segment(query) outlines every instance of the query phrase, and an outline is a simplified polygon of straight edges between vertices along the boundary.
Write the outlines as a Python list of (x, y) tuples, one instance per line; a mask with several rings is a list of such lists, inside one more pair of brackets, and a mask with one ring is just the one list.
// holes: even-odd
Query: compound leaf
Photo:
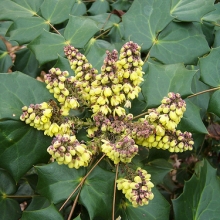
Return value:
[(220, 213), (219, 205), (220, 195), (220, 183), (219, 179), (216, 175), (216, 170), (205, 160), (203, 166), (199, 175), (194, 174), (190, 180), (186, 182), (183, 193), (180, 196), (180, 197), (172, 201), (173, 203), (175, 219), (182, 220), (188, 219), (201, 220), (208, 220), (206, 219), (218, 220)]

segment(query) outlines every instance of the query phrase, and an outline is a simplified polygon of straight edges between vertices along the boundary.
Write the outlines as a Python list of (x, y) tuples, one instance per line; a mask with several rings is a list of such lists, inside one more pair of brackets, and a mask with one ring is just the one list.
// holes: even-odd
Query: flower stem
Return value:
[(209, 92), (213, 91), (218, 90), (220, 89), (220, 87), (215, 87), (217, 88), (214, 88), (202, 91), (189, 96), (187, 97), (190, 98), (191, 98), (195, 96), (203, 94)]
[(118, 170), (119, 164), (117, 164), (116, 167), (116, 172), (115, 176), (114, 189), (113, 199), (112, 212), (112, 220), (116, 219), (115, 218), (114, 216), (115, 212), (115, 205), (116, 191), (116, 183), (118, 175)]
[(105, 154), (102, 155), (102, 156), (94, 165), (89, 171), (83, 178), (76, 188), (74, 190), (66, 200), (63, 204), (59, 210), (60, 212), (63, 208), (73, 195), (78, 189), (79, 187), (83, 185), (84, 182), (88, 176), (94, 169), (98, 164), (105, 156)]

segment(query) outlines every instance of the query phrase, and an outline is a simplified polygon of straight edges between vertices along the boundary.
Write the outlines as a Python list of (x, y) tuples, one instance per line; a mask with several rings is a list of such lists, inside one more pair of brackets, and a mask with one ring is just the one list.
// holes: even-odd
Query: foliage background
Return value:
[[(165, 151), (155, 149), (147, 150), (141, 147), (141, 152), (134, 160), (134, 164), (143, 166), (152, 176), (152, 181), (158, 187), (154, 189), (155, 197), (148, 206), (136, 208), (125, 202), (119, 191), (116, 195), (115, 218), (121, 216), (122, 219), (196, 219), (200, 220), (219, 219), (220, 211), (220, 184), (219, 180), (220, 156), (219, 140), (220, 94), (219, 90), (220, 80), (220, 2), (212, 0), (137, 0), (133, 1), (123, 0), (112, 1), (100, 0), (95, 1), (53, 0), (0, 0), (0, 73), (0, 141), (0, 219), (67, 219), (76, 195), (74, 195), (61, 212), (57, 211), (88, 171), (84, 168), (76, 170), (53, 163), (48, 164), (49, 156), (46, 151), (51, 142), (51, 138), (25, 124), (19, 120), (22, 106), (32, 103), (39, 103), (52, 98), (41, 79), (43, 74), (54, 66), (74, 74), (64, 56), (63, 47), (69, 43), (73, 45), (86, 55), (89, 61), (95, 68), (100, 69), (107, 50), (119, 49), (126, 42), (131, 40), (142, 46), (142, 58), (144, 62), (145, 80), (142, 85), (142, 93), (139, 98), (133, 101), (131, 111), (134, 115), (138, 115), (150, 108), (158, 106), (162, 98), (170, 91), (180, 93), (187, 103), (187, 110), (178, 128), (184, 131), (192, 132), (195, 143), (193, 152), (188, 152), (181, 154), (171, 154)], [(115, 174), (105, 158), (87, 178), (82, 187), (75, 211), (70, 219), (111, 219), (113, 188)], [(78, 134), (78, 138), (82, 140), (87, 138), (83, 132)], [(79, 112), (74, 112), (76, 116), (83, 117)]]

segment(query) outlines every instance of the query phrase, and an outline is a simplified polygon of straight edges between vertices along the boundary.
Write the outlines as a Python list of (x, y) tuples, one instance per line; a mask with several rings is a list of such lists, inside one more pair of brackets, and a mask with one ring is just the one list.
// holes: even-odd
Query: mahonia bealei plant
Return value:
[[(130, 40), (121, 48), (119, 58), (116, 50), (106, 52), (107, 55), (101, 68), (100, 74), (77, 49), (69, 45), (64, 48), (64, 52), (76, 76), (69, 76), (68, 71), (62, 71), (58, 68), (51, 68), (45, 78), (46, 88), (52, 93), (57, 101), (52, 100), (46, 101), (40, 104), (31, 104), (22, 108), (23, 112), (20, 119), (36, 129), (44, 131), (44, 134), (52, 137), (55, 136), (47, 151), (58, 164), (66, 164), (69, 168), (73, 168), (77, 169), (83, 166), (87, 167), (92, 159), (96, 154), (103, 153), (115, 164), (120, 164), (122, 167), (131, 162), (133, 157), (137, 155), (139, 146), (167, 150), (171, 152), (182, 152), (187, 150), (191, 150), (194, 143), (190, 132), (182, 132), (176, 128), (182, 117), (186, 109), (186, 103), (179, 95), (172, 92), (162, 99), (161, 104), (158, 108), (150, 109), (146, 112), (145, 117), (133, 121), (133, 115), (127, 112), (131, 105), (131, 100), (136, 98), (141, 90), (140, 84), (143, 80), (143, 74), (142, 67), (144, 63), (141, 59), (140, 46)], [(151, 175), (139, 167), (117, 180), (117, 188), (122, 191), (134, 207), (146, 205), (154, 196), (151, 190), (154, 186), (151, 181)], [(68, 115), (71, 109), (86, 108), (92, 112), (91, 118), (81, 119)], [(78, 141), (75, 135), (77, 131), (85, 127), (90, 141)]]

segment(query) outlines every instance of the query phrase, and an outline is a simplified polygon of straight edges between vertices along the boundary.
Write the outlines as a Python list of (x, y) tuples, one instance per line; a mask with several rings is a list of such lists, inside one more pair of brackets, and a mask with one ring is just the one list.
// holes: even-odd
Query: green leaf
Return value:
[(14, 178), (15, 180), (19, 180), (21, 176), (25, 174), (34, 164), (47, 161), (48, 155), (46, 149), (51, 141), (51, 138), (43, 135), (43, 133), (27, 125), (19, 119), (22, 112), (21, 108), (25, 105), (40, 103), (48, 100), (52, 98), (52, 96), (45, 87), (45, 84), (21, 73), (16, 72), (9, 74), (0, 74), (0, 103), (1, 101), (0, 110), (0, 119), (3, 119), (0, 123), (0, 158), (1, 156), (0, 166), (8, 170)]
[(84, 3), (80, 0), (76, 0), (76, 1), (71, 10), (70, 14), (76, 16), (80, 16), (86, 14), (87, 10), (85, 3)]
[(8, 31), (9, 27), (14, 23), (11, 21), (1, 21), (0, 24), (0, 34), (1, 36), (5, 36), (7, 31)]
[(186, 182), (183, 192), (180, 197), (172, 201), (173, 203), (175, 219), (182, 220), (190, 219), (199, 220), (208, 220), (206, 219), (218, 220), (220, 213), (219, 205), (220, 195), (220, 183), (219, 179), (216, 175), (216, 170), (212, 168), (206, 160), (205, 160), (199, 176), (194, 175), (190, 180)]
[(28, 48), (35, 54), (36, 58), (39, 62), (40, 65), (44, 64), (50, 61), (56, 60), (58, 58), (58, 54), (62, 56), (64, 56), (63, 47), (64, 49), (65, 44), (65, 40), (62, 36), (45, 31), (42, 32), (42, 33), (29, 44), (28, 43)]
[(63, 220), (63, 218), (59, 211), (56, 208), (52, 203), (51, 205), (46, 208), (38, 210), (30, 211), (25, 210), (23, 213), (22, 218), (22, 220), (33, 220), (46, 219)]
[(74, 74), (74, 72), (71, 68), (69, 62), (69, 60), (60, 56), (59, 55), (56, 63), (54, 66), (56, 68), (58, 68), (62, 70), (63, 71), (67, 71), (69, 72), (69, 76), (73, 76)]
[(160, 65), (149, 63), (149, 67), (147, 73), (146, 79), (142, 85), (142, 93), (147, 103), (147, 107), (150, 108), (159, 105), (164, 96), (165, 96), (170, 92), (180, 93), (182, 97), (192, 94), (191, 87), (191, 83), (194, 75), (196, 71), (192, 70), (187, 70), (184, 66), (183, 64)]
[(120, 22), (120, 18), (117, 16), (113, 14), (109, 13), (103, 13), (105, 14), (101, 14), (93, 16), (89, 16), (89, 18), (96, 22), (96, 24), (98, 28), (101, 32), (102, 29), (104, 31), (119, 23)]
[(4, 220), (16, 220), (20, 219), (21, 215), (21, 211), (19, 203), (13, 199), (7, 198), (3, 198), (1, 195), (0, 198), (0, 207), (1, 219)]
[(126, 200), (125, 207), (124, 209), (124, 204), (121, 204), (119, 207), (119, 211), (117, 216), (119, 215), (121, 216), (123, 220), (134, 220), (138, 219), (161, 220), (169, 219), (170, 207), (169, 203), (168, 203), (156, 188), (155, 186), (152, 190), (154, 196), (153, 200), (149, 201), (149, 204), (144, 206), (140, 206), (135, 208), (127, 201)]
[(158, 38), (150, 51), (150, 56), (153, 57), (166, 64), (169, 64), (183, 62), (186, 64), (197, 64), (198, 58), (206, 53), (210, 50), (209, 46), (203, 34), (199, 32), (197, 28), (191, 23), (178, 23), (172, 22), (159, 34)]
[(170, 1), (152, 0), (147, 1), (143, 0), (135, 0), (129, 10), (122, 16), (123, 26), (124, 24), (125, 34), (126, 38), (135, 42), (142, 46), (142, 50), (145, 51), (149, 49), (152, 45), (157, 37), (158, 33), (164, 29), (170, 22), (173, 18), (170, 15)]
[(220, 117), (220, 101), (219, 103), (220, 97), (220, 90), (218, 90), (214, 92), (211, 96), (210, 101), (208, 105), (208, 112), (212, 112), (213, 113), (219, 117)]
[(69, 19), (69, 20), (64, 32), (64, 36), (67, 41), (75, 47), (79, 48), (83, 48), (85, 44), (89, 41), (92, 36), (99, 30), (96, 24), (93, 20), (88, 17), (76, 16), (71, 16), (70, 14)]
[(112, 51), (114, 48), (111, 44), (106, 41), (102, 40), (97, 40), (94, 38), (92, 38), (87, 45), (85, 49), (85, 54), (88, 60), (93, 66), (95, 68), (100, 72), (101, 67), (103, 64), (104, 59), (106, 56), (106, 52), (107, 50)]
[(114, 23), (113, 26), (108, 34), (109, 39), (110, 37), (110, 42), (113, 43), (123, 42), (124, 31), (123, 24), (124, 23), (118, 23), (120, 24)]
[(192, 102), (187, 99), (186, 100), (186, 111), (183, 116), (183, 117), (178, 125), (178, 127), (176, 127), (182, 131), (186, 131), (194, 133), (199, 133), (208, 134), (208, 132), (201, 118), (200, 113), (200, 108), (192, 103)]
[(215, 33), (215, 37), (213, 45), (214, 48), (220, 47), (220, 30), (217, 30)]
[(220, 52), (220, 47), (216, 48), (212, 48), (211, 51), (208, 56), (204, 57), (205, 58), (200, 58), (199, 62), (201, 74), (201, 80), (205, 83), (213, 87), (219, 87), (220, 85), (220, 76), (219, 72), (220, 66), (220, 58), (219, 60)]
[(16, 191), (16, 184), (12, 177), (4, 170), (2, 169), (0, 169), (0, 196), (1, 194), (0, 198), (6, 197), (7, 195), (14, 194)]
[(39, 17), (32, 17), (27, 19), (26, 17), (21, 17), (23, 18), (18, 18), (10, 27), (7, 34), (8, 35), (10, 36), (9, 40), (12, 41), (16, 41), (21, 45), (27, 43), (28, 43), (38, 36), (40, 34), (45, 30), (49, 31), (49, 24), (46, 23), (45, 20)]
[(39, 178), (37, 188), (38, 192), (45, 197), (55, 204), (68, 198), (69, 196), (80, 182), (82, 178), (85, 174), (85, 168), (75, 169), (71, 169), (66, 165), (59, 165), (55, 162), (50, 164), (42, 166), (37, 166), (35, 167), (37, 171)]
[(11, 57), (8, 54), (8, 52), (5, 44), (1, 39), (0, 41), (0, 72), (7, 72), (9, 68), (13, 65)]
[(118, 10), (122, 10), (127, 11), (131, 5), (131, 1), (127, 0), (119, 0), (115, 1), (112, 5), (111, 3), (112, 8)]
[(11, 20), (16, 21), (17, 18), (22, 17), (31, 17), (37, 13), (41, 4), (42, 4), (43, 0), (13, 0), (15, 1), (7, 0), (2, 0), (0, 3), (0, 20)]
[(92, 219), (110, 219), (111, 214), (112, 210), (112, 200), (113, 196), (114, 180), (115, 174), (111, 172), (105, 170), (97, 166), (93, 172), (88, 176), (82, 188), (79, 199), (79, 202), (83, 204), (86, 208), (89, 214), (91, 220)]
[[(204, 93), (190, 98), (191, 103), (192, 102), (200, 108), (201, 118), (203, 118), (206, 114), (210, 97), (210, 94), (208, 93)], [(208, 89), (211, 88), (199, 80), (200, 78), (200, 71), (197, 71), (193, 78), (192, 85), (192, 89), (193, 93), (197, 93)], [(198, 67), (191, 66), (191, 70), (198, 70)]]
[(196, 21), (200, 22), (203, 15), (207, 14), (209, 12), (214, 10), (214, 0), (172, 0), (170, 14), (175, 18), (182, 21)]
[(20, 116), (22, 112), (21, 108), (25, 105), (30, 105), (31, 103), (35, 104), (50, 100), (53, 96), (48, 91), (46, 88), (45, 83), (40, 82), (26, 75), (19, 72), (15, 72), (10, 74), (0, 74), (0, 104), (1, 102), (0, 109), (0, 119), (5, 119), (20, 120)]
[(88, 12), (92, 14), (92, 15), (96, 15), (100, 14), (105, 13), (110, 10), (109, 5), (109, 3), (105, 0), (98, 0), (96, 1), (95, 1), (89, 9)]
[(7, 120), (0, 122), (0, 155), (1, 159), (0, 162), (0, 166), (7, 170), (13, 177), (17, 181), (35, 164), (45, 162), (47, 162), (49, 156), (46, 150), (49, 145), (51, 141), (50, 137), (43, 135), (43, 133), (31, 127), (20, 121)]
[(30, 204), (28, 206), (25, 210), (25, 211), (29, 211), (38, 210), (48, 207), (50, 204), (49, 200), (44, 197), (38, 196), (37, 197), (33, 197)]
[(69, 14), (72, 7), (75, 2), (74, 0), (46, 0), (41, 6), (41, 12), (43, 17), (48, 21), (53, 24), (58, 24), (68, 19)]
[(24, 48), (19, 50), (16, 53), (16, 57), (13, 68), (12, 67), (13, 71), (21, 71), (21, 72), (26, 74), (34, 78), (36, 78), (39, 74), (41, 70), (39, 67), (39, 64), (34, 55), (28, 48)]
[(157, 159), (152, 161), (151, 161), (147, 163), (148, 164), (143, 167), (150, 175), (151, 173), (151, 180), (155, 185), (163, 182), (163, 178), (174, 168), (172, 166), (167, 160), (163, 159)]
[(218, 3), (214, 5), (215, 9), (216, 10), (209, 12), (211, 13), (207, 13), (206, 16), (205, 14), (201, 20), (201, 22), (205, 21), (209, 22), (214, 25), (220, 25), (220, 4), (218, 1)]

